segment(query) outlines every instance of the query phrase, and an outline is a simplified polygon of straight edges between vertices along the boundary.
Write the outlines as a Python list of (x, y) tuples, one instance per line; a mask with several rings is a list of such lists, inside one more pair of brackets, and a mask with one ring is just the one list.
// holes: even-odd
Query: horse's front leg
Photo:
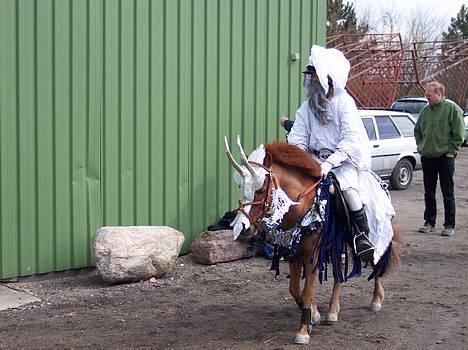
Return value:
[(300, 309), (302, 308), (301, 291), (300, 287), (300, 283), (302, 268), (302, 259), (298, 259), (297, 256), (294, 260), (289, 263), (290, 275), (289, 287), (289, 291), (291, 295)]
[(300, 298), (301, 302), (300, 306), (302, 306), (301, 311), (301, 323), (299, 331), (296, 335), (295, 339), (295, 343), (300, 344), (308, 344), (310, 340), (310, 336), (309, 336), (311, 325), (317, 325), (320, 321), (320, 314), (317, 308), (313, 303), (313, 292), (315, 284), (316, 276), (316, 272), (312, 272), (313, 267), (309, 256), (304, 260), (305, 262), (305, 276), (304, 287)]
[(375, 279), (373, 297), (371, 304), (371, 310), (377, 312), (381, 310), (381, 306), (384, 299), (384, 291), (383, 287), (381, 283), (381, 277), (375, 277)]

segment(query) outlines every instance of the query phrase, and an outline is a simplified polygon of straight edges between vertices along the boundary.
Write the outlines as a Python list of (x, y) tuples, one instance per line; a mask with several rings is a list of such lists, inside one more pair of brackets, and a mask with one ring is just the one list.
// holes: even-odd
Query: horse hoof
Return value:
[(317, 312), (313, 318), (311, 323), (314, 327), (319, 325), (321, 321), (321, 316), (319, 312)]
[(327, 316), (326, 321), (329, 322), (333, 323), (338, 321), (338, 313), (328, 313)]
[(297, 333), (294, 341), (296, 344), (300, 344), (305, 345), (309, 344), (310, 338), (310, 336), (308, 334), (304, 335)]
[(371, 303), (371, 310), (374, 312), (379, 312), (381, 309), (382, 308), (381, 303)]

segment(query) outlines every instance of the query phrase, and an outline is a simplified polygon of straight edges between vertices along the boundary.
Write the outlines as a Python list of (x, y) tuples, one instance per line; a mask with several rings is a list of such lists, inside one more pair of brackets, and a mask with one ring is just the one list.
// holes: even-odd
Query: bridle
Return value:
[[(249, 164), (255, 165), (261, 167), (267, 171), (266, 177), (267, 185), (266, 192), (265, 190), (266, 195), (261, 199), (243, 203), (239, 200), (239, 205), (237, 211), (242, 213), (248, 218), (250, 223), (255, 226), (258, 231), (262, 231), (258, 223), (264, 218), (265, 218), (270, 210), (272, 203), (273, 185), (275, 189), (278, 189), (278, 182), (271, 168), (264, 165), (260, 163), (252, 161), (248, 161)], [(319, 185), (323, 178), (319, 178), (318, 180), (311, 185), (303, 192), (298, 195), (296, 202), (299, 202), (303, 198), (310, 193)], [(261, 205), (261, 210), (259, 214), (253, 217), (247, 212), (243, 209), (247, 206), (252, 206), (255, 205)]]
[[(258, 223), (266, 216), (271, 207), (272, 201), (272, 193), (273, 185), (276, 190), (278, 187), (278, 182), (271, 169), (260, 163), (252, 161), (247, 161), (253, 165), (259, 166), (267, 171), (266, 178), (267, 183), (266, 196), (260, 200), (242, 203), (239, 199), (239, 205), (237, 211), (242, 213), (249, 219), (250, 223), (256, 227), (258, 231), (262, 231)], [(247, 206), (251, 206), (254, 205), (262, 205), (261, 210), (259, 214), (254, 218), (247, 212), (243, 209)]]

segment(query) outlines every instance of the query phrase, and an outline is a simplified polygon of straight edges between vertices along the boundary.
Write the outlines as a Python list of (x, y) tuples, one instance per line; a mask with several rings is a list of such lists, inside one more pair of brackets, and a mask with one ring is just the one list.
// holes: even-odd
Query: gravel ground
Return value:
[[(297, 346), (292, 343), (301, 316), (288, 292), (287, 265), (282, 263), (280, 278), (274, 279), (274, 272), (269, 271), (270, 261), (260, 257), (211, 266), (205, 266), (194, 263), (190, 255), (180, 257), (169, 274), (153, 283), (143, 281), (138, 283), (110, 286), (103, 282), (94, 270), (88, 270), (76, 276), (39, 281), (10, 283), (8, 287), (27, 291), (42, 301), (0, 312), (0, 349), (82, 348), (111, 349), (136, 348), (167, 349), (398, 349), (466, 349), (467, 306), (468, 292), (466, 282), (468, 215), (468, 191), (465, 178), (468, 173), (468, 149), (464, 147), (456, 163), (457, 231), (455, 237), (442, 237), (438, 234), (419, 234), (416, 229), (422, 224), (423, 202), (422, 173), (417, 171), (412, 185), (405, 191), (391, 191), (397, 214), (396, 222), (407, 240), (399, 249), (402, 262), (398, 270), (383, 280), (386, 296), (381, 313), (371, 313), (368, 308), (374, 286), (364, 278), (371, 272), (365, 271), (364, 276), (352, 279), (343, 285), (339, 322), (333, 326), (322, 324), (314, 329), (309, 346)], [(322, 314), (326, 313), (331, 292), (332, 282), (316, 287), (316, 301)], [(439, 194), (439, 217), (442, 222), (442, 202)]]

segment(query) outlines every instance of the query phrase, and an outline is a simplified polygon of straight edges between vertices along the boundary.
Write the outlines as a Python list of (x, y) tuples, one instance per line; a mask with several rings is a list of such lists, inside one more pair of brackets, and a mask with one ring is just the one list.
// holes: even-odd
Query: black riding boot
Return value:
[(354, 248), (357, 255), (365, 262), (372, 261), (373, 257), (374, 247), (368, 238), (369, 230), (368, 222), (364, 207), (356, 211), (351, 211), (352, 216), (357, 227), (359, 231), (353, 238)]

